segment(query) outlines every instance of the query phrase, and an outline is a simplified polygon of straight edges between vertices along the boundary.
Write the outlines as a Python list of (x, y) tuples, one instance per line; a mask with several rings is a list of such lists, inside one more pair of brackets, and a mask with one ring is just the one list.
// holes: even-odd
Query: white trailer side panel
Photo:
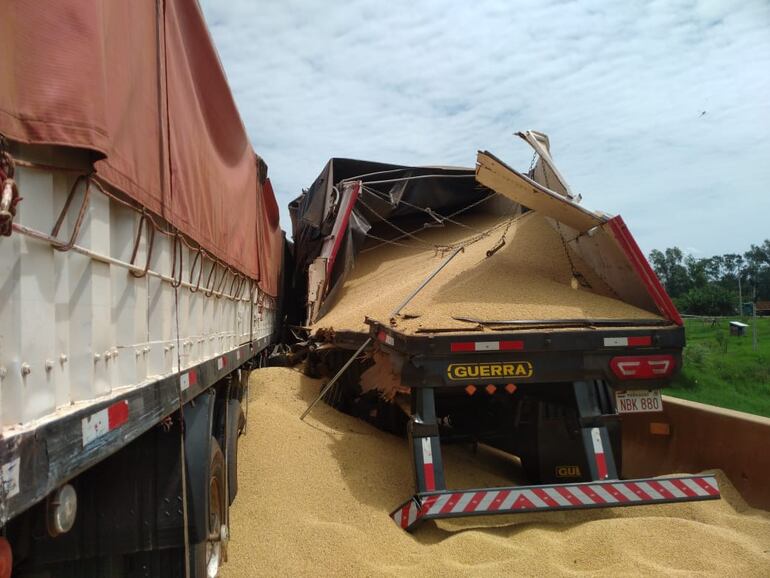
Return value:
[[(89, 403), (104, 399), (115, 392), (151, 382), (226, 353), (247, 342), (270, 336), (276, 330), (274, 303), (251, 282), (176, 239), (156, 231), (153, 239), (145, 225), (139, 236), (133, 268), (130, 263), (142, 216), (92, 185), (73, 249), (59, 252), (48, 240), (77, 176), (73, 171), (17, 166), (16, 178), (23, 200), (19, 206), (12, 237), (0, 238), (0, 423), (4, 437)], [(74, 229), (88, 181), (79, 180), (56, 238), (66, 243)], [(134, 276), (143, 269), (149, 252), (151, 258), (148, 275)], [(174, 288), (173, 278), (181, 279), (181, 286)]]

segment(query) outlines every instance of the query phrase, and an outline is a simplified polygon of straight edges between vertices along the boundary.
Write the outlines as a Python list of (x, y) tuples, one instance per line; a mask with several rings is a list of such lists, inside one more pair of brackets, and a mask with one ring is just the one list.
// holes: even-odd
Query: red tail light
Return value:
[(621, 356), (612, 358), (610, 362), (610, 366), (614, 374), (620, 379), (626, 380), (637, 379), (652, 379), (666, 377), (671, 375), (675, 368), (675, 360), (673, 355), (653, 355), (651, 356)]

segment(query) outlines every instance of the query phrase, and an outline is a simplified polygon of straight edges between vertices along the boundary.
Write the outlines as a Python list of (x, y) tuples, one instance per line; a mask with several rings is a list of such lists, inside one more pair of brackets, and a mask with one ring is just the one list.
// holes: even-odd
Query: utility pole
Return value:
[(752, 323), (753, 345), (753, 351), (757, 351), (758, 346), (757, 341), (757, 328), (756, 305), (756, 285), (754, 285), (754, 294), (752, 302), (752, 306), (753, 316)]
[(739, 304), (738, 311), (738, 316), (741, 317), (743, 316), (742, 292), (741, 285), (741, 272), (739, 268), (737, 275), (738, 279), (738, 282)]

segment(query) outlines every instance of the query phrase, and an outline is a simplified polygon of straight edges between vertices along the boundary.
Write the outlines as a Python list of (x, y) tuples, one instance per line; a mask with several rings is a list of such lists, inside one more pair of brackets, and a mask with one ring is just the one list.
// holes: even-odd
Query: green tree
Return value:
[(737, 293), (724, 288), (716, 284), (709, 284), (704, 286), (691, 288), (687, 293), (675, 299), (676, 306), (681, 312), (694, 315), (712, 315), (716, 316), (733, 314), (736, 310), (737, 298)]
[(697, 259), (691, 255), (687, 255), (684, 259), (684, 263), (687, 273), (687, 287), (700, 287), (705, 286), (708, 282), (707, 263), (707, 259)]
[(716, 255), (709, 258), (703, 259), (703, 270), (709, 282), (718, 282), (723, 277), (724, 265), (724, 257)]
[(653, 250), (650, 254), (650, 262), (656, 274), (660, 279), (669, 295), (673, 297), (681, 295), (687, 291), (690, 286), (690, 282), (687, 268), (684, 263), (684, 256), (681, 250), (677, 247), (664, 249), (666, 251)]
[(753, 293), (752, 297), (756, 296), (757, 299), (766, 299), (770, 298), (770, 238), (759, 245), (751, 245), (751, 247), (743, 256), (745, 265), (744, 269), (748, 283)]
[[(668, 248), (663, 251), (653, 249), (648, 258), (655, 272), (672, 298), (679, 298), (677, 302), (683, 310), (689, 313), (704, 312), (700, 314), (717, 315), (716, 311), (721, 310), (728, 315), (737, 305), (737, 293), (739, 277), (744, 301), (755, 300), (770, 300), (770, 239), (766, 239), (760, 244), (751, 246), (744, 254), (731, 253), (704, 258), (697, 258), (691, 255), (686, 255), (677, 247)], [(728, 294), (736, 294), (735, 303), (728, 308), (724, 300)], [(708, 287), (716, 287), (706, 292), (700, 291)]]
[(737, 284), (737, 279), (738, 273), (744, 268), (744, 260), (743, 255), (732, 253), (730, 254), (726, 254), (722, 256), (723, 268), (724, 273), (721, 280), (731, 283)]

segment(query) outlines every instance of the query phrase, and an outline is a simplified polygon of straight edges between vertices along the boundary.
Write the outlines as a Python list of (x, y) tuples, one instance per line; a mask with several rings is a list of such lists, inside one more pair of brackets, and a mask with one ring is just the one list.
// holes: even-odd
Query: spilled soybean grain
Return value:
[[(770, 576), (770, 514), (749, 508), (721, 474), (722, 501), (570, 512), (560, 512), (455, 520), (424, 524), (414, 535), (402, 532), (387, 515), (412, 492), (412, 476), (406, 442), (320, 404), (303, 424), (298, 417), (319, 390), (319, 382), (287, 368), (269, 368), (252, 373), (252, 399), (248, 435), (241, 439), (239, 462), (239, 493), (232, 510), (232, 538), (224, 578), (260, 576), (434, 576), (651, 575)], [(476, 455), (458, 445), (444, 449), (449, 487), (474, 487), (509, 484), (515, 471), (512, 461), (502, 453), (481, 451)]]
[[(468, 323), (457, 321), (452, 317), (467, 317), (484, 320), (613, 318), (618, 319), (659, 319), (658, 315), (638, 308), (613, 298), (611, 289), (575, 254), (567, 251), (559, 233), (545, 218), (531, 211), (515, 220), (507, 232), (505, 245), (489, 258), (486, 252), (498, 243), (505, 229), (508, 217), (477, 215), (468, 221), (476, 230), (486, 230), (496, 225), (502, 225), (482, 239), (465, 247), (401, 312), (407, 317), (397, 319), (396, 329), (406, 332), (429, 329), (468, 328)], [(315, 327), (366, 331), (365, 316), (387, 323), (391, 313), (446, 257), (423, 244), (411, 241), (409, 247), (385, 245), (357, 256), (355, 266), (327, 314), (316, 322)], [(427, 230), (421, 240), (432, 245), (454, 246), (470, 239), (468, 229), (448, 224), (445, 228)], [(573, 282), (573, 267), (591, 288)]]

